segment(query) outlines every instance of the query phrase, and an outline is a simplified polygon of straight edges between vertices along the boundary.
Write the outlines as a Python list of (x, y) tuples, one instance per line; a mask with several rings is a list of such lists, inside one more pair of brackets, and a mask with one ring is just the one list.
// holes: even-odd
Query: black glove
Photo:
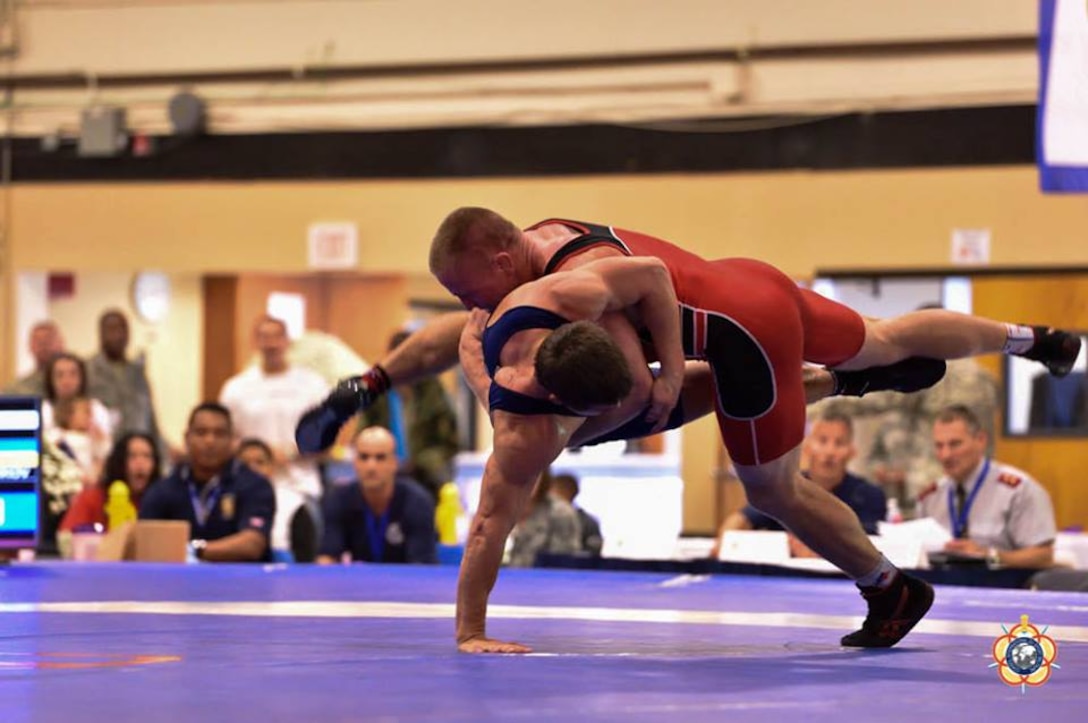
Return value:
[(357, 413), (370, 407), (390, 387), (390, 379), (382, 367), (376, 365), (363, 375), (342, 379), (322, 403), (304, 414), (297, 425), (295, 437), (299, 451), (305, 455), (323, 451), (333, 444), (343, 424)]

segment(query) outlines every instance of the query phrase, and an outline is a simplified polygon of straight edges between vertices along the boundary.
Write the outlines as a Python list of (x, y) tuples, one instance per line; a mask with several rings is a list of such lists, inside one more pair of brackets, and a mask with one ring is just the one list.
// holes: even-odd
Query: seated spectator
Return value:
[(1045, 489), (1025, 472), (987, 457), (988, 437), (974, 413), (967, 406), (957, 405), (946, 408), (937, 418), (932, 431), (936, 455), (945, 472), (944, 476), (921, 494), (918, 503), (922, 514), (933, 518), (950, 532), (954, 538), (944, 547), (947, 553), (985, 561), (993, 567), (1044, 568), (1052, 565), (1057, 527), (1050, 496)]
[(188, 460), (177, 466), (169, 476), (151, 487), (143, 497), (140, 507), (140, 519), (187, 520), (191, 526), (191, 548), (197, 559), (212, 562), (266, 561), (271, 560), (269, 536), (275, 513), (275, 496), (270, 482), (232, 457), (232, 425), (229, 411), (218, 403), (206, 402), (197, 406), (190, 414), (185, 437)]
[(50, 320), (37, 322), (31, 327), (28, 346), (35, 363), (35, 370), (16, 380), (4, 389), (5, 393), (14, 395), (45, 396), (46, 367), (51, 359), (64, 350), (64, 339), (57, 324)]
[[(291, 517), (289, 535), (290, 558), (297, 562), (315, 562), (318, 545), (321, 539), (322, 521), (320, 507), (316, 501), (307, 497), (302, 505)], [(273, 449), (261, 439), (250, 437), (242, 440), (239, 444), (236, 456), (253, 471), (272, 481), (276, 468), (276, 462)], [(277, 509), (283, 514), (283, 509), (277, 504)]]
[(251, 437), (242, 440), (239, 444), (236, 456), (253, 471), (270, 480), (275, 467), (275, 460), (273, 452), (270, 446), (262, 440)]
[(552, 478), (550, 472), (545, 472), (538, 481), (533, 491), (528, 510), (511, 534), (510, 552), (507, 564), (513, 567), (530, 567), (535, 565), (538, 554), (574, 555), (582, 551), (582, 535), (578, 514), (570, 503), (552, 494)]
[[(814, 421), (804, 443), (804, 452), (809, 460), (806, 477), (822, 489), (828, 491), (853, 510), (867, 533), (876, 535), (878, 522), (884, 520), (887, 510), (886, 494), (880, 488), (868, 481), (847, 472), (847, 466), (856, 451), (853, 442), (853, 427), (850, 417), (830, 411)], [(719, 555), (722, 536), (727, 530), (784, 530), (783, 526), (775, 519), (764, 514), (750, 504), (726, 518), (720, 529), (711, 554), (714, 558)], [(817, 557), (817, 555), (791, 534), (789, 546), (794, 557)]]
[(578, 516), (581, 530), (581, 552), (593, 557), (599, 557), (603, 546), (603, 538), (598, 520), (573, 502), (579, 493), (579, 482), (575, 476), (568, 474), (559, 474), (552, 477), (552, 493), (560, 499), (564, 500), (573, 507)]
[(94, 486), (101, 475), (106, 457), (110, 451), (112, 440), (101, 431), (93, 422), (91, 400), (83, 395), (57, 401), (54, 410), (54, 426), (46, 433), (59, 448), (75, 460), (83, 472), (86, 486)]
[(437, 538), (435, 527), (435, 505), (431, 496), (415, 480), (397, 476), (397, 462), (394, 436), (382, 427), (367, 427), (357, 433), (352, 443), (357, 481), (335, 487), (327, 492), (324, 499), (325, 530), (317, 559), (318, 564), (340, 563), (347, 554), (355, 562), (410, 563), (435, 563)]
[(60, 524), (60, 531), (77, 531), (88, 528), (100, 530), (108, 530), (108, 518), (105, 508), (108, 497), (108, 488), (115, 481), (120, 481), (128, 486), (132, 503), (139, 509), (142, 498), (148, 487), (161, 478), (161, 462), (155, 440), (143, 433), (128, 433), (114, 444), (105, 462), (103, 474), (95, 485), (86, 488), (75, 497)]

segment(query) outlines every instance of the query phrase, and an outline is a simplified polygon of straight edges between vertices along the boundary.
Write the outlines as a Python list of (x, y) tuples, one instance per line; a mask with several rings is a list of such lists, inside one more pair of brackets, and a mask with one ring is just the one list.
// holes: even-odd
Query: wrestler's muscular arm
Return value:
[(456, 614), (456, 636), (459, 651), (474, 653), (530, 653), (528, 646), (487, 638), (485, 628), (488, 598), (496, 580), (501, 563), (506, 539), (521, 515), (538, 477), (559, 454), (567, 443), (573, 430), (581, 423), (580, 419), (550, 415), (525, 416), (496, 411), (493, 416), (494, 449), (485, 467), (477, 512), (471, 524), (458, 580)]
[(459, 353), (462, 370), (466, 380), (480, 404), (486, 408), (489, 404), (488, 396), (491, 380), (484, 361), (482, 336), (489, 314), (481, 309), (475, 309), (469, 312), (470, 316), (461, 333), (459, 349)]
[(667, 266), (659, 259), (652, 257), (623, 257), (594, 261), (568, 273), (553, 276), (548, 287), (555, 303), (572, 318), (599, 319), (604, 313), (627, 309), (632, 311), (650, 333), (661, 365), (661, 372), (654, 381), (651, 393), (651, 406), (647, 418), (663, 427), (680, 394), (685, 368), (678, 303)]
[(388, 376), (392, 386), (409, 384), (440, 373), (457, 364), (459, 339), (469, 317), (469, 311), (456, 311), (436, 316), (378, 362)]

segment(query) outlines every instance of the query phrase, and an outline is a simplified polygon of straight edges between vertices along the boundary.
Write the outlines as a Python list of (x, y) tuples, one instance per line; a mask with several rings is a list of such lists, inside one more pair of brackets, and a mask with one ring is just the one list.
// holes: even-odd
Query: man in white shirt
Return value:
[[(277, 512), (271, 538), (273, 549), (280, 550), (292, 549), (291, 540), (293, 523), (306, 530), (307, 525), (296, 519), (302, 507), (307, 506), (301, 514), (310, 516), (309, 524), (319, 527), (314, 501), (323, 493), (317, 458), (300, 456), (294, 440), (294, 429), (304, 411), (319, 403), (329, 391), (329, 384), (316, 372), (289, 364), (287, 356), (290, 343), (285, 322), (265, 314), (254, 325), (255, 344), (261, 361), (229, 379), (220, 393), (220, 402), (230, 410), (238, 438), (253, 437), (264, 441), (273, 451), (275, 465), (271, 480), (275, 490)], [(307, 545), (294, 546), (315, 548), (318, 531), (311, 526), (313, 540)], [(312, 548), (306, 558), (317, 552)]]
[(1023, 471), (992, 459), (986, 456), (988, 438), (974, 413), (963, 405), (947, 407), (938, 416), (932, 428), (936, 455), (946, 474), (921, 494), (918, 501), (921, 516), (930, 516), (952, 533), (954, 539), (947, 543), (944, 551), (962, 556), (984, 559), (993, 567), (1044, 568), (1053, 565), (1053, 545), (1056, 535), (1056, 521), (1050, 497), (1045, 488)]

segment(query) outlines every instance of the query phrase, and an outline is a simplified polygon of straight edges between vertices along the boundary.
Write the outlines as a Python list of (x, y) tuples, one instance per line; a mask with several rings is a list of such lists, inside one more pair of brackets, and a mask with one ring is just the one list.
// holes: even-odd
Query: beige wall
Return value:
[(19, 185), (13, 189), (10, 245), (14, 270), (65, 268), (108, 271), (159, 267), (178, 272), (302, 271), (306, 269), (305, 235), (308, 224), (322, 220), (353, 220), (359, 227), (361, 272), (425, 274), (427, 249), (432, 232), (446, 212), (459, 205), (487, 205), (526, 225), (554, 214), (596, 220), (659, 234), (704, 256), (746, 255), (764, 258), (796, 277), (807, 277), (820, 267), (894, 268), (947, 265), (953, 228), (991, 228), (994, 265), (1088, 264), (1088, 200), (1082, 196), (1043, 196), (1038, 190), (1037, 171), (1031, 166), (1006, 167), (842, 172), (574, 177), (538, 179), (249, 183)]
[(202, 322), (203, 304), (199, 277), (192, 274), (171, 274), (173, 300), (169, 314), (163, 322), (153, 325), (138, 319), (131, 304), (130, 287), (133, 275), (123, 272), (81, 272), (76, 275), (76, 294), (70, 298), (55, 300), (50, 304), (51, 314), (63, 330), (69, 349), (87, 358), (98, 352), (97, 319), (106, 308), (119, 308), (128, 316), (130, 323), (130, 357), (144, 352), (161, 430), (169, 441), (180, 445), (188, 413), (200, 399), (203, 326)]

